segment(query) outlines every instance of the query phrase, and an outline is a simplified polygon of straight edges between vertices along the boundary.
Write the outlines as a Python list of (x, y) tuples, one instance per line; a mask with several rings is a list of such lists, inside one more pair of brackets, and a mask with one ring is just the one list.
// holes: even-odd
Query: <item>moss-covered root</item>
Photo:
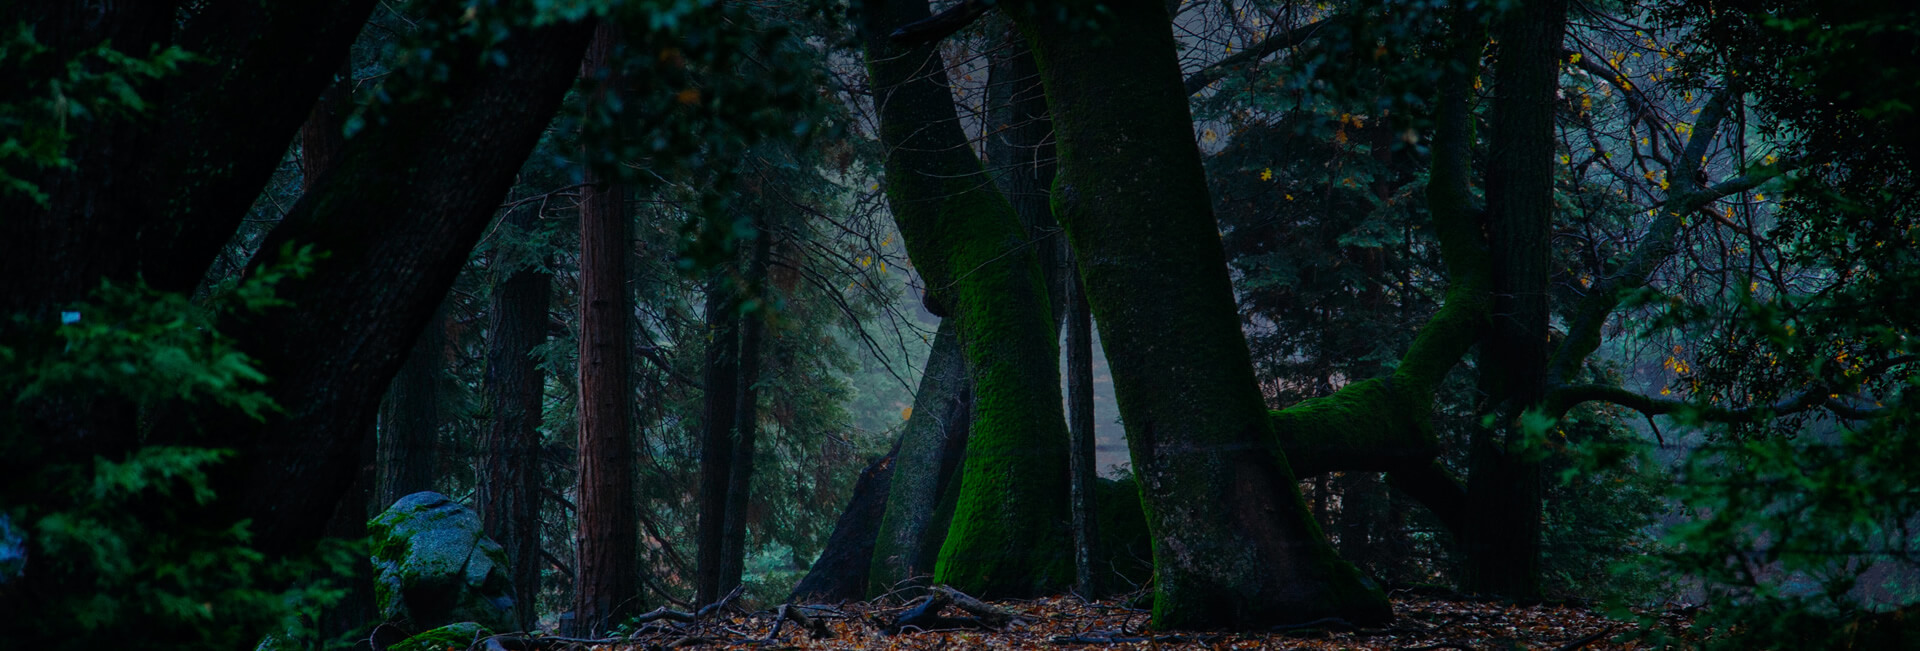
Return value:
[(1104, 14), (1074, 16), (1101, 21), (1098, 30), (1060, 23), (1053, 11), (1014, 12), (1037, 56), (1054, 118), (1061, 172), (1053, 192), (1056, 210), (1081, 263), (1082, 280), (1106, 346), (1155, 550), (1157, 588), (1153, 623), (1162, 628), (1261, 628), (1334, 616), (1356, 623), (1385, 621), (1391, 614), (1385, 596), (1332, 551), (1301, 499), (1257, 387), (1235, 304), (1196, 144), (1166, 9), (1161, 0), (1109, 0)]
[(935, 579), (982, 597), (1028, 596), (1063, 587), (1072, 580), (1070, 544), (1067, 534), (1068, 452), (1053, 322), (1039, 266), (1008, 201), (995, 190), (961, 128), (942, 63), (931, 45), (903, 47), (886, 39), (894, 28), (928, 16), (925, 0), (889, 0), (867, 4), (867, 59), (880, 121), (889, 204), (907, 248), (933, 299), (958, 321), (961, 343), (974, 383), (973, 421), (958, 501), (935, 570)]

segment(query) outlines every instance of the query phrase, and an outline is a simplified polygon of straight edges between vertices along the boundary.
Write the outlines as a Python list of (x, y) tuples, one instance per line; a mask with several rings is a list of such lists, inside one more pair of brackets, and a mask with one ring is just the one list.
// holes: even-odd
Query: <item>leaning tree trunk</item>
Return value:
[[(630, 317), (631, 295), (626, 286), (631, 227), (621, 187), (590, 167), (581, 197), (580, 318), (579, 392), (580, 408), (577, 503), (579, 519), (574, 607), (576, 634), (590, 636), (608, 630), (638, 605), (640, 572), (632, 417)], [(583, 68), (602, 79), (595, 93), (613, 92), (611, 79), (600, 70), (610, 66), (616, 39), (611, 24), (603, 24), (595, 35)]]
[(959, 124), (940, 57), (930, 45), (899, 46), (886, 36), (895, 28), (929, 16), (924, 0), (888, 0), (867, 6), (867, 61), (879, 114), (889, 203), (915, 266), (927, 284), (930, 304), (955, 318), (974, 382), (973, 421), (955, 510), (935, 568), (935, 580), (979, 596), (1041, 595), (1069, 582), (1072, 574), (1066, 502), (1068, 461), (1055, 332), (1041, 273), (1013, 210), (986, 177)]
[(232, 334), (272, 380), (268, 393), (287, 411), (258, 422), (235, 416), (206, 423), (213, 441), (242, 451), (235, 461), (219, 467), (214, 478), (217, 493), (233, 520), (251, 519), (255, 548), (272, 557), (292, 554), (311, 545), (356, 473), (362, 432), (369, 432), (381, 393), (454, 280), (569, 87), (592, 28), (589, 21), (512, 30), (495, 47), (506, 55), (506, 66), (481, 65), (477, 43), (457, 41), (445, 60), (475, 63), (449, 66), (443, 102), (405, 103), (389, 107), (347, 146), (338, 166), (301, 198), (264, 242), (254, 268), (273, 260), (283, 245), (304, 244), (329, 254), (308, 277), (282, 280), (275, 292), (299, 309), (278, 309), (231, 327)]
[(944, 320), (935, 336), (907, 421), (899, 437), (881, 522), (872, 545), (870, 571), (864, 590), (867, 597), (892, 591), (904, 582), (931, 575), (948, 522), (937, 518), (941, 499), (956, 474), (965, 449), (970, 420), (970, 384), (954, 321)]
[(1166, 8), (1159, 0), (1112, 1), (1097, 33), (1072, 29), (1044, 11), (1018, 17), (1038, 57), (1055, 125), (1062, 169), (1053, 194), (1057, 216), (1067, 230), (1080, 265), (1081, 279), (1107, 349), (1155, 549), (1155, 627), (1266, 627), (1333, 616), (1356, 622), (1379, 622), (1391, 617), (1385, 596), (1336, 555), (1303, 503), (1258, 389), (1239, 319), (1196, 145)]
[(1548, 357), (1548, 291), (1553, 194), (1554, 112), (1566, 11), (1565, 0), (1528, 2), (1498, 18), (1494, 30), (1501, 49), (1495, 77), (1487, 192), (1494, 306), (1491, 326), (1480, 343), (1480, 385), (1488, 399), (1484, 410), (1498, 415), (1491, 428), (1477, 428), (1473, 436), (1468, 489), (1469, 521), (1462, 544), (1465, 555), (1462, 589), (1524, 600), (1539, 599), (1543, 485), (1537, 452), (1523, 443), (1521, 416), (1544, 400)]
[[(487, 426), (481, 466), (478, 504), (486, 535), (505, 548), (516, 593), (515, 620), (524, 628), (531, 631), (537, 615), (535, 607), (540, 588), (541, 547), (539, 538), (541, 501), (540, 426), (542, 418), (544, 374), (532, 352), (546, 340), (552, 277), (541, 265), (535, 251), (501, 248), (493, 258), (494, 287), (489, 313), (487, 365), (483, 382), (484, 399), (492, 418)], [(502, 224), (512, 232), (511, 241), (534, 241), (540, 215), (532, 209), (510, 214)], [(545, 247), (542, 242), (529, 247)]]

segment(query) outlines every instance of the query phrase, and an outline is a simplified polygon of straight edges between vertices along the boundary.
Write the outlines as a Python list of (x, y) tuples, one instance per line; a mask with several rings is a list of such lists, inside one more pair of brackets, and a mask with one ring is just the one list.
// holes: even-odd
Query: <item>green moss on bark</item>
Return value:
[(885, 37), (896, 27), (928, 16), (924, 1), (894, 0), (868, 5), (868, 64), (880, 115), (889, 203), (910, 255), (933, 297), (957, 319), (962, 346), (973, 380), (973, 419), (959, 496), (935, 572), (935, 579), (979, 596), (1029, 596), (1049, 591), (1072, 581), (1070, 546), (1066, 533), (1068, 452), (1052, 317), (1038, 264), (1010, 204), (997, 192), (961, 130), (941, 61), (931, 46), (899, 47)]
[(1381, 621), (1391, 616), (1384, 595), (1335, 555), (1302, 501), (1256, 384), (1208, 196), (1165, 5), (1155, 0), (1108, 1), (1098, 30), (1074, 29), (1045, 11), (1016, 16), (1035, 51), (1054, 116), (1061, 171), (1053, 193), (1056, 211), (1077, 253), (1084, 286), (1106, 346), (1154, 547), (1156, 586), (1154, 625), (1163, 628), (1264, 627), (1335, 615), (1355, 622)]

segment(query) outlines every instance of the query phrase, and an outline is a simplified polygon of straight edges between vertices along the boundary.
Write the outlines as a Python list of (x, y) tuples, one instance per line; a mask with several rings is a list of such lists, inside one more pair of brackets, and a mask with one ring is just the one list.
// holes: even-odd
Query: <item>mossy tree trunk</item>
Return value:
[(1548, 355), (1548, 300), (1553, 202), (1554, 113), (1566, 14), (1565, 0), (1527, 2), (1498, 17), (1494, 32), (1500, 47), (1495, 77), (1487, 192), (1494, 316), (1479, 345), (1480, 386), (1487, 399), (1485, 410), (1496, 415), (1493, 427), (1476, 430), (1472, 443), (1468, 496), (1470, 524), (1464, 532), (1462, 588), (1524, 600), (1538, 600), (1543, 489), (1538, 454), (1523, 442), (1521, 414), (1540, 405), (1545, 396)]
[(1067, 444), (1052, 316), (1041, 271), (1011, 206), (993, 187), (960, 127), (942, 62), (932, 45), (899, 46), (886, 37), (894, 28), (929, 16), (925, 0), (890, 0), (866, 6), (867, 62), (879, 114), (889, 203), (913, 262), (928, 287), (930, 303), (958, 320), (958, 333), (974, 382), (972, 424), (957, 502), (935, 571), (935, 579), (977, 596), (1023, 596), (1047, 592), (1071, 581), (1067, 518)]
[(1306, 510), (1255, 381), (1207, 191), (1165, 3), (1152, 0), (1108, 2), (1098, 31), (1072, 29), (1044, 10), (1019, 17), (1037, 56), (1054, 120), (1062, 169), (1054, 190), (1055, 212), (1071, 238), (1085, 290), (1106, 346), (1155, 549), (1154, 625), (1165, 628), (1262, 627), (1334, 616), (1358, 623), (1384, 621), (1391, 615), (1384, 595), (1334, 552)]

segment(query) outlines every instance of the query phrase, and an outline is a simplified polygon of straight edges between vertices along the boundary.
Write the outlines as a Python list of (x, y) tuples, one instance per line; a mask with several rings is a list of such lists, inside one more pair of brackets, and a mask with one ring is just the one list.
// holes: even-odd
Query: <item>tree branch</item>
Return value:
[(1321, 29), (1336, 18), (1327, 18), (1271, 35), (1239, 53), (1228, 56), (1189, 75), (1184, 82), (1186, 91), (1189, 95), (1197, 93), (1213, 82), (1223, 78), (1241, 66), (1257, 62), (1279, 50), (1296, 46), (1318, 35)]
[(905, 46), (919, 45), (938, 41), (947, 37), (977, 20), (998, 4), (993, 0), (964, 0), (959, 3), (927, 18), (903, 25), (889, 34), (889, 39), (897, 44)]

